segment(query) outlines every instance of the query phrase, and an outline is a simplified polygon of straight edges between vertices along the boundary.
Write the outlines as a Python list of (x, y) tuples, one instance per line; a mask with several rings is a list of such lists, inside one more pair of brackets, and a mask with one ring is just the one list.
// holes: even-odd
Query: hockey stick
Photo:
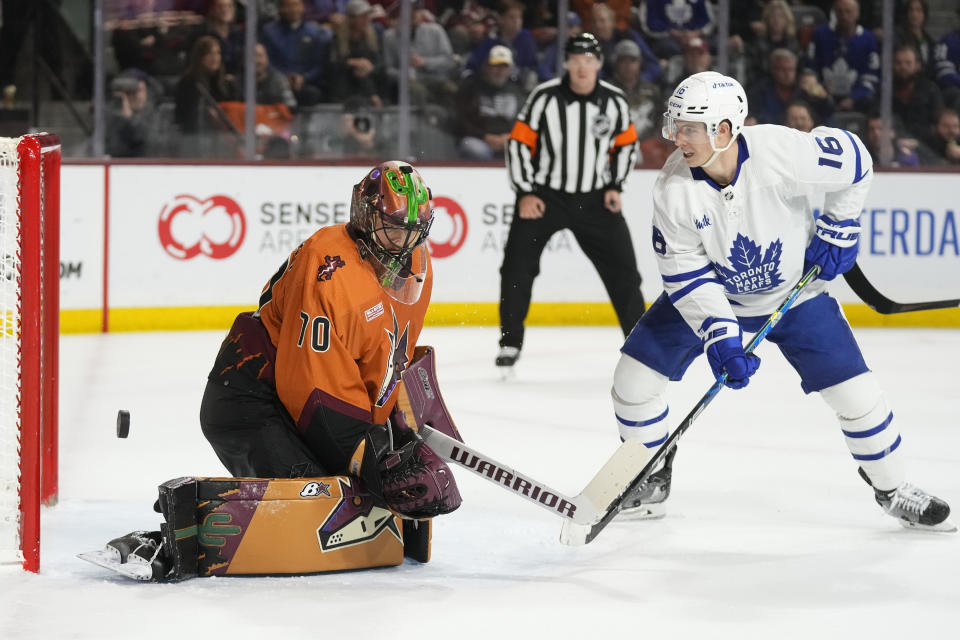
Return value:
[(607, 505), (619, 495), (634, 476), (637, 468), (642, 468), (654, 453), (636, 441), (628, 446), (621, 445), (581, 493), (572, 498), (485, 455), (465, 444), (445, 405), (435, 373), (435, 351), (430, 346), (418, 346), (415, 351), (413, 361), (401, 374), (403, 382), (398, 393), (397, 406), (406, 425), (417, 428), (420, 435), (430, 448), (441, 457), (462, 467), (560, 516), (583, 524), (595, 522), (605, 512)]
[[(627, 495), (637, 490), (663, 460), (674, 451), (678, 440), (725, 385), (727, 375), (723, 374), (708, 390), (670, 436), (620, 494), (610, 502), (606, 510), (595, 523), (584, 525), (578, 522), (564, 521), (560, 539), (562, 543), (570, 545), (580, 545), (589, 543), (607, 526), (617, 514)], [(751, 353), (786, 313), (804, 288), (817, 277), (821, 268), (815, 264), (800, 280), (787, 297), (754, 336), (745, 349), (745, 353)]]
[(960, 299), (909, 303), (896, 302), (886, 297), (872, 285), (858, 265), (856, 263), (844, 276), (847, 283), (856, 295), (875, 311), (882, 314), (893, 314), (906, 312), (950, 308), (960, 307)]
[(568, 496), (483, 454), (462, 442), (433, 428), (426, 423), (419, 426), (419, 434), (430, 448), (441, 457), (543, 508), (580, 525), (587, 526), (601, 518), (610, 508), (610, 504), (626, 491), (638, 468), (644, 468), (654, 453), (638, 440), (629, 440), (620, 446), (578, 496)]

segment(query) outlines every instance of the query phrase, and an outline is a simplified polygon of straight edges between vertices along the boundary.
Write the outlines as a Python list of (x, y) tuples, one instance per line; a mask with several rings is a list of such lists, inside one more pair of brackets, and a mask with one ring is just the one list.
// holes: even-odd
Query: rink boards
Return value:
[[(368, 166), (146, 165), (81, 165), (65, 165), (62, 176), (61, 282), (62, 328), (63, 332), (226, 328), (237, 312), (255, 307), (261, 288), (293, 248), (319, 227), (348, 221), (351, 188)], [(869, 278), (884, 294), (901, 302), (960, 297), (960, 201), (956, 194), (957, 174), (879, 173), (865, 205), (860, 264)], [(435, 272), (435, 285), (428, 323), (496, 325), (500, 262), (515, 202), (503, 167), (421, 167), (421, 173), (432, 189), (437, 213), (430, 240)], [(533, 324), (614, 324), (614, 315), (601, 281), (569, 232), (555, 234), (544, 253), (529, 320)], [(624, 187), (624, 209), (636, 249), (646, 300), (651, 301), (662, 291), (650, 243), (651, 193), (656, 171), (634, 171)], [(960, 327), (960, 310), (881, 316), (866, 308), (842, 282), (831, 285), (854, 325)]]

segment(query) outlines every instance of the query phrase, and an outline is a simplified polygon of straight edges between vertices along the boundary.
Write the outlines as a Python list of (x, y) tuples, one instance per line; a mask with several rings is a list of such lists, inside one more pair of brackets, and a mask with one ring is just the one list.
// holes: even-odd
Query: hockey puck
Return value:
[(119, 410), (117, 415), (116, 430), (116, 434), (118, 438), (126, 438), (129, 432), (130, 418), (130, 413), (126, 410)]

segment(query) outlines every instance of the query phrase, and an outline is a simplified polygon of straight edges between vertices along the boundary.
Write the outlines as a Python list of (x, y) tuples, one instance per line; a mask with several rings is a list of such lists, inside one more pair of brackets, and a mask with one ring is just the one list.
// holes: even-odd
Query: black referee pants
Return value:
[(511, 223), (501, 268), (500, 324), (501, 330), (500, 345), (522, 348), (525, 321), (529, 308), (533, 283), (539, 273), (541, 254), (552, 235), (562, 229), (570, 229), (580, 247), (594, 265), (606, 289), (617, 315), (623, 334), (628, 335), (645, 308), (640, 286), (641, 280), (628, 227), (621, 213), (615, 213), (603, 206), (604, 191), (577, 195), (545, 190), (538, 195), (546, 204), (544, 215), (536, 220), (519, 218), (519, 200)]

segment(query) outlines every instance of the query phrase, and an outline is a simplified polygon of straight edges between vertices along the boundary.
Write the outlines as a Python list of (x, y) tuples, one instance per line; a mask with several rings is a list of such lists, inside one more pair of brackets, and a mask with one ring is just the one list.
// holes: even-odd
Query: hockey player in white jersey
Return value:
[[(668, 99), (662, 134), (676, 144), (654, 186), (653, 243), (665, 290), (629, 334), (615, 372), (612, 395), (621, 438), (640, 438), (649, 447), (657, 447), (668, 438), (666, 382), (680, 380), (690, 363), (704, 351), (716, 378), (727, 373), (727, 387), (743, 389), (760, 365), (759, 357), (743, 352), (743, 332), (756, 332), (810, 267), (820, 265), (819, 279), (805, 288), (793, 306), (768, 335), (799, 374), (804, 393), (818, 392), (836, 414), (848, 448), (881, 507), (905, 526), (953, 531), (947, 503), (905, 482), (900, 437), (875, 376), (868, 368), (838, 302), (826, 292), (826, 283), (854, 266), (859, 246), (859, 216), (873, 176), (871, 157), (856, 134), (823, 126), (806, 133), (776, 125), (743, 126), (748, 107), (744, 90), (735, 79), (713, 72), (702, 72), (683, 80)], [(659, 517), (670, 490), (670, 456), (662, 469), (656, 471), (622, 511), (620, 516)], [(822, 199), (822, 215), (815, 219), (813, 208)]]

